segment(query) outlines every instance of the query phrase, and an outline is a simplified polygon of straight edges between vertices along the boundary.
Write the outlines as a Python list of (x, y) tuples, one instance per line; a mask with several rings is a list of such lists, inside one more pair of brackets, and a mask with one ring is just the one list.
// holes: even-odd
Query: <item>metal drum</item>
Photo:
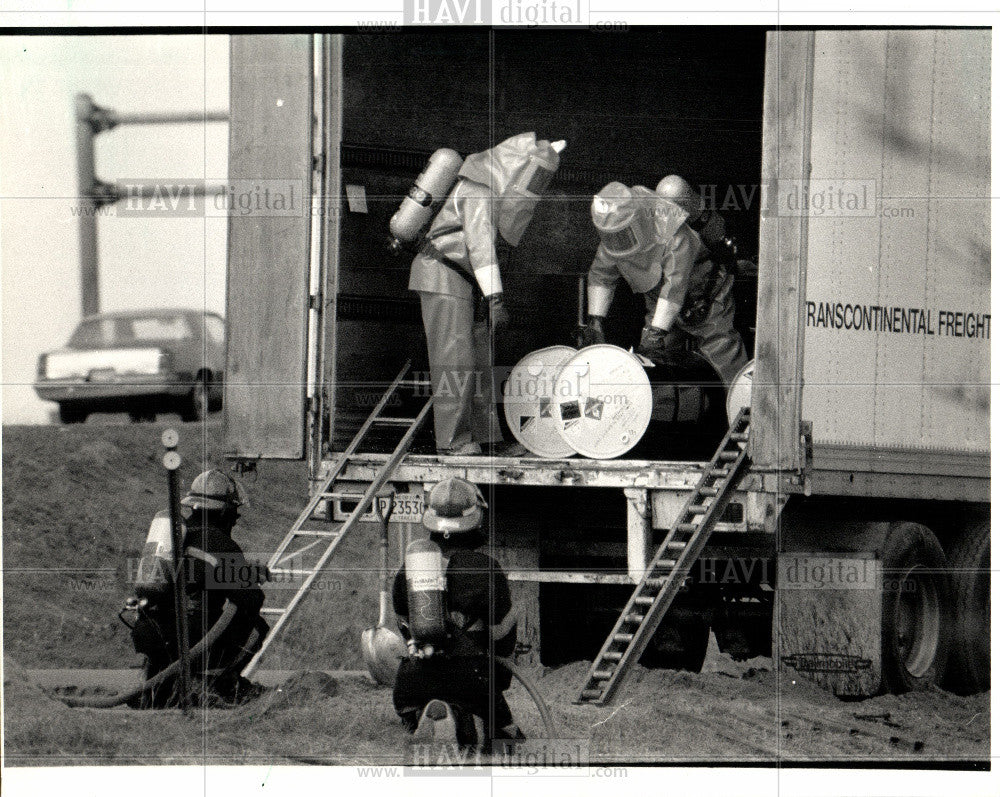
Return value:
[(726, 404), (727, 414), (730, 425), (732, 424), (742, 408), (751, 406), (751, 395), (755, 360), (750, 360), (741, 370), (735, 378), (728, 391)]
[(513, 436), (532, 453), (545, 458), (562, 458), (575, 455), (575, 450), (561, 438), (555, 405), (559, 399), (555, 394), (562, 365), (577, 351), (569, 346), (552, 346), (528, 354), (514, 366), (503, 387), (504, 414)]
[(555, 386), (560, 437), (582, 456), (598, 459), (609, 459), (623, 455), (637, 444), (647, 429), (652, 414), (652, 393), (649, 379), (637, 358), (623, 349), (610, 345), (597, 345), (581, 349), (566, 361), (561, 370)]

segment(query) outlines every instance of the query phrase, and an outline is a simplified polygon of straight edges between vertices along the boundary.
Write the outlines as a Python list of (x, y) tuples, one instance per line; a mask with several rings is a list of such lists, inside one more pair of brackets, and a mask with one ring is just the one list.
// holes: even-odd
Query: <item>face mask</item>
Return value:
[(499, 205), (498, 232), (511, 246), (517, 246), (532, 218), (535, 209), (540, 199), (552, 181), (554, 174), (551, 164), (535, 156), (529, 156), (526, 166), (518, 172), (500, 198)]
[(648, 190), (640, 186), (629, 189), (621, 183), (611, 183), (594, 197), (591, 210), (593, 222), (600, 236), (602, 247), (613, 257), (627, 257), (635, 254), (656, 242), (653, 216), (655, 205)]

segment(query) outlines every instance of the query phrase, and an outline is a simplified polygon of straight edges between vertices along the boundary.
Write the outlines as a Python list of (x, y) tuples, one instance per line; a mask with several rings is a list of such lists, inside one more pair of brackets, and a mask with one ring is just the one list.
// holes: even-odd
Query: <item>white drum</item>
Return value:
[(634, 355), (616, 346), (602, 344), (581, 349), (566, 361), (561, 370), (556, 385), (559, 432), (565, 442), (583, 456), (598, 459), (609, 459), (623, 455), (638, 443), (649, 425), (652, 411), (652, 392), (649, 379), (642, 365)]
[(561, 438), (555, 404), (559, 401), (555, 394), (562, 365), (577, 351), (569, 346), (552, 346), (528, 354), (515, 365), (504, 384), (503, 392), (504, 414), (514, 437), (532, 453), (544, 458), (563, 458), (576, 455), (574, 449)]
[(751, 398), (754, 368), (754, 360), (750, 360), (741, 370), (734, 379), (727, 393), (726, 407), (729, 424), (732, 425), (742, 408), (751, 406)]

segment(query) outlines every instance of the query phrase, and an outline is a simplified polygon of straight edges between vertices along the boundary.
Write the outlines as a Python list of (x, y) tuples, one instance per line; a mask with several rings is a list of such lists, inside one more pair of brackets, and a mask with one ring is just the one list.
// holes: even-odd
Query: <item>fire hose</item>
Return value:
[[(125, 692), (103, 697), (83, 697), (59, 696), (59, 699), (71, 707), (110, 708), (123, 704), (147, 690), (156, 688), (168, 678), (177, 674), (180, 668), (180, 660), (176, 660), (163, 670), (139, 685)], [(199, 642), (191, 648), (189, 655), (193, 658), (200, 655), (216, 642), (219, 637), (227, 628), (238, 610), (232, 602), (227, 600), (218, 619)]]
[(556, 738), (555, 727), (550, 712), (534, 682), (509, 658), (497, 656), (496, 661), (502, 664), (525, 688), (538, 709), (544, 725), (547, 738), (552, 739)]

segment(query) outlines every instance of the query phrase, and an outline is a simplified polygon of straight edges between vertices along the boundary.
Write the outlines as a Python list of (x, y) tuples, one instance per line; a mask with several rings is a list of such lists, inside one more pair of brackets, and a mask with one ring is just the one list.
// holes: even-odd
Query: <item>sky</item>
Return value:
[[(81, 316), (77, 218), (74, 214), (76, 186), (74, 95), (89, 92), (97, 104), (122, 113), (216, 111), (228, 110), (228, 36), (0, 36), (0, 309), (2, 313), (2, 405), (2, 423), (47, 423), (57, 405), (37, 399), (32, 388), (38, 355), (65, 344)], [(110, 215), (97, 219), (101, 310), (183, 306), (225, 312), (226, 218), (129, 218)], [(170, 180), (204, 178), (217, 182), (226, 180), (228, 129), (227, 123), (120, 126), (96, 137), (96, 173), (104, 181), (138, 178)]]

